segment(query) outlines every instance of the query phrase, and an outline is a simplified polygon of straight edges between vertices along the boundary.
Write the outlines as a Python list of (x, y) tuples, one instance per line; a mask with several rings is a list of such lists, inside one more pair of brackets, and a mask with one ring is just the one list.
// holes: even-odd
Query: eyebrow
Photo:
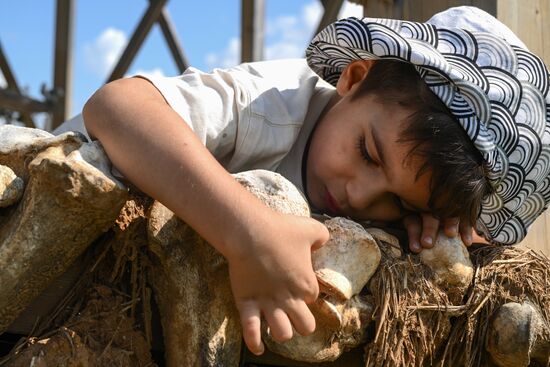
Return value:
[(373, 140), (375, 148), (377, 152), (378, 157), (383, 165), (386, 166), (385, 155), (384, 150), (384, 146), (380, 141), (378, 138), (376, 131), (372, 126), (371, 129), (371, 133)]

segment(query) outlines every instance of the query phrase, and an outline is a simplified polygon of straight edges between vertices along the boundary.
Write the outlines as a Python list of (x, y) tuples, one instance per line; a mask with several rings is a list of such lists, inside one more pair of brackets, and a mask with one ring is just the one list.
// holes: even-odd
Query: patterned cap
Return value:
[(375, 18), (350, 18), (337, 21), (320, 32), (312, 41), (306, 51), (308, 64), (319, 75), (335, 86), (341, 72), (353, 60), (384, 59), (402, 60), (413, 64), (430, 89), (445, 103), (482, 155), (489, 173), (487, 177), (495, 192), (483, 198), (480, 215), (475, 228), (492, 243), (515, 244), (524, 238), (530, 225), (548, 206), (550, 199), (550, 75), (542, 60), (515, 42), (511, 43), (497, 34), (456, 28), (446, 28), (435, 24)]

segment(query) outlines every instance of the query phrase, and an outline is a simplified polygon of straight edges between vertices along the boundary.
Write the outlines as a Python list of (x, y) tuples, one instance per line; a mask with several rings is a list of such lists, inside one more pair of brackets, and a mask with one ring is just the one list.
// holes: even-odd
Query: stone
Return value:
[(241, 347), (242, 336), (238, 312), (235, 307), (230, 285), (227, 264), (223, 256), (205, 241), (191, 228), (160, 203), (156, 202), (152, 206), (148, 223), (149, 246), (153, 256), (152, 282), (161, 317), (167, 366), (238, 366)]
[(24, 188), (24, 181), (20, 178), (16, 176), (12, 169), (7, 166), (0, 165), (0, 208), (7, 207), (14, 204), (19, 201), (23, 194)]
[(311, 335), (303, 336), (295, 332), (291, 340), (281, 343), (274, 341), (265, 328), (263, 333), (266, 344), (270, 350), (293, 360), (316, 363), (334, 361), (346, 350), (354, 348), (365, 341), (366, 327), (371, 322), (374, 306), (363, 296), (359, 295), (379, 265), (381, 257), (380, 249), (371, 235), (360, 224), (344, 218), (337, 217), (323, 221), (330, 233), (330, 238), (325, 245), (312, 253), (313, 267), (320, 284), (320, 295), (316, 302), (309, 306), (316, 320), (316, 329)]
[(298, 189), (289, 181), (281, 175), (272, 171), (262, 170), (251, 170), (234, 174), (233, 177), (244, 187), (266, 205), (277, 212), (301, 216), (310, 216), (309, 206), (306, 199)]
[(509, 302), (499, 307), (495, 312), (488, 330), (486, 341), (486, 348), (490, 355), (493, 362), (500, 367), (525, 367), (530, 366), (532, 362), (536, 362), (536, 365), (546, 366), (550, 364), (550, 327), (544, 320), (540, 312), (534, 304), (528, 301), (523, 303)]
[(314, 316), (317, 322), (316, 329), (312, 334), (306, 336), (302, 336), (295, 332), (293, 337), (288, 341), (281, 343), (275, 342), (268, 333), (265, 326), (263, 330), (263, 338), (269, 350), (288, 358), (298, 361), (315, 363), (335, 361), (342, 353), (359, 345), (365, 342), (366, 336), (366, 327), (372, 319), (374, 308), (370, 299), (364, 296), (359, 295), (355, 295), (345, 302), (341, 302), (336, 308), (340, 309), (341, 319), (341, 324), (339, 328), (335, 329), (333, 325), (328, 324), (324, 322), (325, 316), (319, 313), (317, 308), (311, 309)]
[(127, 197), (127, 189), (109, 174), (107, 158), (99, 143), (85, 143), (78, 134), (68, 133), (55, 137), (36, 129), (21, 128), (9, 125), (0, 127), (0, 164), (11, 168), (18, 177), (25, 181), (25, 191), (20, 201), (4, 214), (0, 229), (0, 313), (0, 334), (24, 310), (26, 306), (56, 278), (63, 273), (87, 247), (113, 224)]
[(442, 289), (446, 289), (451, 297), (457, 298), (461, 298), (471, 283), (474, 273), (474, 268), (467, 249), (461, 240), (459, 236), (453, 238), (445, 236), (441, 231), (438, 235), (433, 247), (429, 249), (423, 249), (420, 254), (421, 262), (429, 267), (435, 274), (436, 282)]
[(381, 256), (380, 250), (375, 240), (361, 225), (346, 218), (336, 217), (324, 222), (330, 233), (330, 238), (324, 246), (313, 252), (312, 257), (313, 267), (320, 284), (321, 291), (344, 300), (350, 299), (354, 294), (358, 294), (375, 272), (380, 262)]
[[(238, 366), (242, 341), (242, 334), (238, 312), (235, 306), (231, 290), (227, 264), (223, 256), (205, 241), (191, 228), (160, 203), (155, 202), (151, 209), (148, 225), (149, 247), (154, 256), (153, 281), (157, 302), (159, 306), (166, 350), (167, 366)], [(269, 171), (257, 170), (234, 174), (233, 177), (270, 208), (288, 214), (309, 216), (309, 208), (303, 196), (292, 184), (280, 175)]]
[(390, 251), (393, 257), (398, 258), (402, 256), (403, 252), (399, 241), (397, 237), (379, 228), (371, 227), (365, 228), (370, 235), (378, 242), (380, 246), (386, 246)]

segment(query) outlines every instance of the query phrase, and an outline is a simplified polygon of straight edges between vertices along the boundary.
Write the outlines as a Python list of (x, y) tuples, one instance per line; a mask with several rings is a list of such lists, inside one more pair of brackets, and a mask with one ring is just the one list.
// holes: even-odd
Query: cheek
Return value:
[(308, 157), (308, 165), (311, 165), (311, 169), (317, 174), (326, 178), (331, 175), (335, 174), (335, 172), (340, 164), (338, 159), (339, 155), (337, 150), (330, 144), (324, 145), (311, 146)]
[(404, 214), (401, 210), (395, 203), (393, 198), (388, 197), (381, 199), (377, 200), (371, 204), (366, 208), (360, 212), (357, 216), (352, 215), (352, 217), (356, 217), (363, 220), (370, 220), (386, 222), (391, 222), (399, 220), (403, 218)]

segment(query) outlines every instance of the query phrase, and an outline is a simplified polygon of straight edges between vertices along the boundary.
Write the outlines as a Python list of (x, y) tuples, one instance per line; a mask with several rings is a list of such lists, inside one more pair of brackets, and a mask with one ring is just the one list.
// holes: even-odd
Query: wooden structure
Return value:
[[(43, 90), (44, 100), (38, 100), (27, 97), (22, 94), (6, 55), (0, 44), (0, 69), (7, 82), (7, 88), (0, 90), (0, 108), (21, 112), (21, 119), (28, 127), (36, 127), (31, 114), (37, 112), (47, 112), (52, 114), (52, 130), (68, 118), (71, 105), (72, 82), (73, 38), (75, 0), (56, 0), (56, 19), (53, 86), (52, 90)], [(122, 77), (127, 70), (142, 44), (146, 36), (155, 22), (159, 24), (176, 64), (182, 73), (188, 65), (176, 33), (165, 7), (167, 0), (149, 0), (149, 6), (138, 25), (128, 44), (107, 81), (109, 81)]]
[[(38, 100), (23, 95), (10, 65), (6, 54), (0, 45), (0, 71), (5, 77), (7, 84), (7, 88), (0, 88), (0, 109), (21, 112), (20, 120), (30, 127), (37, 127), (32, 117), (32, 113), (41, 112), (49, 112), (52, 116), (52, 124), (46, 128), (53, 130), (68, 118), (71, 105), (72, 81), (72, 59), (75, 0), (56, 0), (56, 21), (54, 63), (53, 88), (49, 90), (43, 89), (44, 100)], [(160, 27), (179, 72), (183, 72), (189, 65), (166, 7), (168, 0), (149, 0), (149, 5), (137, 26), (127, 45), (106, 82), (121, 78), (128, 70), (153, 25), (157, 23)], [(263, 60), (264, 0), (241, 0), (241, 62)], [(320, 0), (325, 10), (318, 27), (320, 29), (336, 19), (344, 0)]]

